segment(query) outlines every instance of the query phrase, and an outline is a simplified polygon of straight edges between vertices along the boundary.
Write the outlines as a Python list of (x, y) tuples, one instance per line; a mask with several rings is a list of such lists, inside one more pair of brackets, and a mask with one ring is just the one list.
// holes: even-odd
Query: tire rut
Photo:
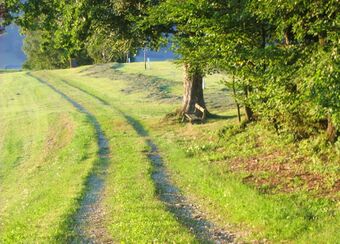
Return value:
[(70, 243), (113, 243), (111, 237), (107, 234), (105, 226), (103, 225), (104, 213), (100, 203), (101, 203), (104, 186), (104, 180), (108, 166), (110, 156), (109, 143), (102, 130), (100, 124), (94, 115), (90, 113), (87, 109), (46, 81), (29, 73), (27, 74), (50, 88), (70, 103), (80, 112), (86, 115), (95, 129), (97, 137), (97, 142), (99, 147), (98, 156), (99, 161), (94, 167), (91, 173), (87, 178), (85, 191), (80, 202), (80, 206), (76, 213), (72, 217), (72, 219), (74, 235), (69, 240)]
[(201, 243), (234, 243), (235, 236), (229, 232), (219, 227), (207, 219), (206, 215), (196, 206), (189, 201), (172, 182), (170, 177), (164, 164), (164, 161), (158, 149), (157, 145), (153, 142), (148, 133), (140, 122), (132, 117), (126, 114), (105, 100), (91, 93), (84, 89), (70, 83), (64, 80), (61, 80), (66, 84), (96, 99), (106, 106), (121, 114), (132, 127), (140, 137), (144, 138), (145, 142), (151, 149), (147, 154), (148, 157), (153, 167), (152, 179), (155, 185), (158, 197), (165, 205), (168, 211), (172, 213), (180, 223), (190, 230)]

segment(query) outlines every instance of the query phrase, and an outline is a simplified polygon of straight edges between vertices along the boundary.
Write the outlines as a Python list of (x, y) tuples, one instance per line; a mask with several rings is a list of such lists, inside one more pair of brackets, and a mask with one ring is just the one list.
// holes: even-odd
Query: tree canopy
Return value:
[[(23, 2), (16, 0), (7, 0), (4, 4), (6, 11), (5, 18), (7, 22), (14, 18), (28, 36), (26, 46), (31, 46), (34, 53), (52, 53), (59, 62), (56, 66), (65, 64), (66, 60), (74, 58), (88, 62), (100, 63), (125, 60), (126, 55), (135, 53), (138, 49), (148, 46), (157, 48), (170, 34), (174, 43), (174, 49), (178, 53), (187, 73), (182, 113), (191, 112), (195, 103), (205, 106), (202, 88), (202, 77), (209, 73), (224, 72), (234, 76), (235, 98), (237, 103), (244, 106), (248, 121), (265, 120), (273, 125), (278, 133), (285, 132), (293, 133), (297, 139), (310, 136), (326, 129), (329, 141), (334, 141), (338, 134), (337, 130), (340, 124), (339, 39), (340, 28), (339, 3), (335, 0), (324, 1), (320, 0), (276, 1), (234, 0), (225, 1), (215, 0), (164, 0), (160, 1), (146, 0), (137, 1), (133, 0), (105, 1), (92, 0), (62, 1), (45, 0), (41, 1), (31, 0)], [(31, 36), (37, 30), (38, 37)]]

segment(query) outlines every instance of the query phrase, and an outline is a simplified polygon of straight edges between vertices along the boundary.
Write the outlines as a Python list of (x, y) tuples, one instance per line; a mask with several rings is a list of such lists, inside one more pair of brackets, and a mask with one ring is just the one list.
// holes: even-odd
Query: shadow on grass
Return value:
[(108, 78), (114, 81), (120, 80), (128, 83), (128, 85), (123, 89), (121, 91), (126, 94), (137, 93), (141, 92), (146, 93), (146, 97), (153, 100), (168, 102), (180, 101), (181, 97), (171, 94), (171, 88), (173, 81), (165, 79), (155, 76), (146, 75), (141, 73), (126, 73), (118, 69), (124, 66), (122, 62), (109, 65), (99, 65), (93, 66), (87, 69), (84, 75), (96, 78)]
[(214, 114), (210, 114), (206, 117), (209, 119), (220, 120), (227, 120), (237, 118), (237, 115), (222, 115)]
[(111, 68), (117, 70), (115, 69), (119, 69), (123, 67), (124, 65), (124, 63), (114, 63), (111, 67)]

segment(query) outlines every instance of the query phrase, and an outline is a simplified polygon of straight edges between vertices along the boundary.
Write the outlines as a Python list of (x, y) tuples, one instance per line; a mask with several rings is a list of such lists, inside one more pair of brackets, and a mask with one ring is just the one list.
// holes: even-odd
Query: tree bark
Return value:
[[(245, 109), (246, 121), (248, 122), (253, 121), (255, 120), (254, 115), (254, 113), (252, 109), (249, 105), (245, 104)], [(251, 87), (248, 85), (244, 88), (246, 97), (247, 99), (250, 91), (251, 91)]]
[(190, 65), (188, 64), (184, 64), (184, 77), (183, 84), (184, 88), (183, 101), (181, 112), (182, 114), (187, 113), (194, 113), (195, 109), (195, 103), (197, 103), (202, 107), (206, 109), (203, 92), (203, 77), (201, 73), (197, 70), (190, 70)]
[(236, 95), (235, 80), (235, 76), (233, 75), (232, 81), (233, 81), (232, 85), (233, 84), (232, 88), (233, 86), (233, 92), (235, 99), (234, 97), (236, 105), (237, 109), (238, 117), (239, 122), (241, 122), (240, 106), (237, 100)]
[(249, 106), (245, 106), (246, 121), (254, 121), (254, 116), (253, 111)]

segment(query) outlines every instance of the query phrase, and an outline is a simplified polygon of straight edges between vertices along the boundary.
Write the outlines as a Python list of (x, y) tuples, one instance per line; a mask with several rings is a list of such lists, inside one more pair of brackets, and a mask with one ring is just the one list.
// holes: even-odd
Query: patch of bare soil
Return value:
[[(264, 154), (248, 158), (236, 158), (229, 162), (229, 169), (234, 172), (245, 172), (249, 174), (242, 179), (244, 183), (255, 186), (258, 189), (267, 193), (271, 193), (282, 192), (289, 193), (302, 190), (309, 192), (315, 196), (335, 198), (340, 189), (340, 180), (333, 180), (334, 176), (324, 173), (311, 172), (307, 170), (303, 166), (308, 159), (301, 157), (296, 157), (294, 154), (280, 151), (276, 151), (268, 154)], [(277, 158), (286, 158), (283, 161), (277, 160)]]
[[(54, 151), (58, 149), (62, 148), (68, 144), (71, 140), (73, 136), (74, 132), (74, 124), (70, 121), (66, 114), (60, 114), (60, 116), (57, 121), (54, 122), (53, 128), (51, 128), (45, 142), (44, 151), (47, 155), (49, 155)], [(57, 128), (62, 128), (62, 130), (60, 131), (54, 129)], [(63, 138), (62, 140), (59, 138)]]

